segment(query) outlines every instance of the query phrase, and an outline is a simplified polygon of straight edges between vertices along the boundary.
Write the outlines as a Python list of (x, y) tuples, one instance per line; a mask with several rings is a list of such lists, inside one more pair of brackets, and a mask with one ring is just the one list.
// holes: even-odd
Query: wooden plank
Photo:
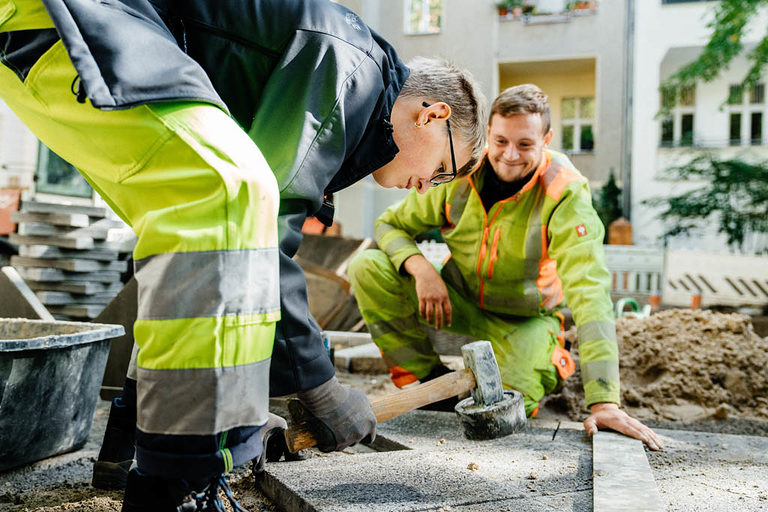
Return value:
[(54, 203), (49, 203), (33, 201), (24, 201), (22, 205), (22, 211), (38, 213), (73, 214), (84, 214), (90, 217), (102, 218), (106, 216), (107, 211), (104, 207), (69, 205)]
[(94, 249), (94, 239), (89, 237), (74, 238), (62, 236), (38, 236), (11, 234), (9, 237), (10, 242), (17, 245), (48, 245), (72, 249)]
[(50, 213), (37, 213), (25, 211), (12, 212), (11, 220), (20, 223), (44, 223), (53, 225), (75, 227), (87, 227), (90, 221), (88, 215), (68, 213), (64, 214)]
[(664, 508), (649, 465), (642, 442), (617, 433), (599, 432), (593, 436), (593, 512), (662, 512)]
[(111, 283), (120, 281), (120, 273), (111, 271), (81, 272), (69, 272), (58, 269), (48, 268), (29, 268), (21, 267), (17, 269), (19, 273), (25, 280), (44, 281), (73, 282), (92, 282)]
[(11, 265), (18, 267), (52, 268), (75, 272), (113, 271), (118, 272), (125, 272), (127, 269), (127, 261), (118, 261), (104, 262), (93, 260), (69, 259), (54, 259), (32, 258), (21, 256), (11, 256)]
[(105, 261), (116, 261), (119, 255), (118, 251), (110, 249), (72, 250), (53, 246), (39, 245), (23, 245), (19, 247), (19, 256), (35, 258), (62, 258), (83, 259)]

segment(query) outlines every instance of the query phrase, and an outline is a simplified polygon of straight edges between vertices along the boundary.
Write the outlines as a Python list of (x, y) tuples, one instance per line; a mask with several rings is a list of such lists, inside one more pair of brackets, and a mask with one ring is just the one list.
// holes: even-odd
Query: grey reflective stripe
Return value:
[(485, 309), (494, 312), (501, 310), (500, 312), (521, 316), (528, 316), (539, 311), (538, 297), (538, 293), (534, 295), (530, 290), (526, 290), (526, 296), (517, 298), (509, 297), (486, 295), (484, 301)]
[(138, 307), (137, 320), (151, 320), (212, 317), (266, 313), (279, 311), (279, 265), (277, 248), (209, 251), (159, 254), (136, 261), (135, 266), (138, 285)]
[(207, 435), (219, 433), (236, 427), (262, 425), (267, 421), (270, 359), (251, 364), (219, 368), (160, 370), (138, 368), (137, 394), (138, 398), (138, 411), (137, 428), (146, 433), (176, 435)]
[(137, 364), (138, 350), (138, 346), (134, 341), (128, 367), (126, 374), (126, 378), (136, 381), (138, 377), (137, 376), (138, 367)]
[(388, 232), (396, 229), (395, 227), (386, 223), (383, 222), (375, 224), (375, 228), (374, 235), (376, 242), (380, 241), (383, 236)]
[(551, 161), (547, 169), (543, 175), (542, 174), (541, 180), (544, 186), (545, 191), (546, 191), (563, 168), (561, 165), (553, 161)]
[(538, 310), (541, 299), (541, 295), (536, 282), (539, 274), (539, 265), (542, 255), (542, 223), (541, 219), (544, 197), (542, 189), (536, 189), (535, 205), (529, 218), (527, 236), (526, 234), (524, 281), (525, 301), (527, 305), (527, 309)]
[(416, 328), (419, 328), (419, 321), (416, 315), (411, 316), (391, 319), (387, 321), (380, 321), (368, 324), (368, 328), (371, 334), (372, 338), (377, 338), (389, 334), (402, 332)]
[(577, 327), (577, 334), (580, 345), (591, 341), (602, 340), (608, 340), (616, 342), (616, 331), (614, 322), (606, 321), (595, 321), (582, 324)]
[(617, 382), (619, 381), (619, 365), (617, 360), (601, 360), (599, 361), (590, 361), (581, 363), (582, 381), (585, 383), (600, 379)]
[(441, 269), (441, 276), (446, 284), (452, 287), (462, 295), (467, 298), (475, 298), (476, 293), (471, 290), (455, 260), (451, 257)]
[(450, 217), (448, 220), (455, 226), (457, 225), (463, 213), (471, 191), (471, 188), (468, 179), (463, 180), (457, 187), (451, 200)]
[(395, 238), (388, 242), (384, 248), (384, 252), (391, 258), (395, 258), (394, 257), (398, 251), (406, 247), (417, 247), (413, 239), (404, 236)]

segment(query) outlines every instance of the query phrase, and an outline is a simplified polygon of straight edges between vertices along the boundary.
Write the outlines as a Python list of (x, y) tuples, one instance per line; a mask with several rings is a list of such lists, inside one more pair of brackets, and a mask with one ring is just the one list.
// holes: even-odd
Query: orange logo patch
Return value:
[(585, 224), (581, 224), (575, 227), (578, 236), (581, 237), (587, 235), (587, 230)]

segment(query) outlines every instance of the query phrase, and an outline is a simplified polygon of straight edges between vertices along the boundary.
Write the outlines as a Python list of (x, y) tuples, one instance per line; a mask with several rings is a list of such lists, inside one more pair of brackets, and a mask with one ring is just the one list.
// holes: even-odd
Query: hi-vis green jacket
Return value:
[[(439, 227), (451, 253), (441, 272), (444, 281), (467, 297), (476, 300), (480, 308), (497, 314), (518, 316), (559, 315), (558, 310), (567, 304), (571, 309), (578, 329), (580, 362), (586, 397), (586, 405), (603, 402), (619, 403), (618, 355), (609, 289), (610, 275), (605, 265), (602, 245), (604, 228), (592, 205), (587, 181), (563, 154), (549, 150), (528, 183), (515, 195), (497, 203), (486, 213), (479, 195), (486, 172), (493, 172), (486, 160), (470, 177), (432, 188), (422, 196), (413, 191), (400, 203), (389, 208), (376, 222), (376, 241), (399, 270), (407, 258), (420, 252), (414, 241), (414, 235)], [(569, 374), (562, 367), (560, 375)]]

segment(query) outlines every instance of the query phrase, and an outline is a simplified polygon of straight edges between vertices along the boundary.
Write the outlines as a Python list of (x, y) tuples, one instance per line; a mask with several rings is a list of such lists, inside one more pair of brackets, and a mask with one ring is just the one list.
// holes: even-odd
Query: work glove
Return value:
[(262, 454), (252, 461), (252, 471), (257, 481), (261, 478), (265, 467), (265, 462), (277, 462), (283, 457), (288, 461), (304, 460), (308, 457), (304, 449), (294, 454), (290, 453), (285, 440), (284, 433), (287, 428), (287, 423), (285, 419), (272, 413), (268, 413), (268, 421), (261, 429), (259, 433), (263, 446)]
[(370, 443), (375, 439), (377, 422), (369, 401), (361, 391), (340, 384), (335, 375), (330, 380), (315, 388), (297, 393), (298, 399), (289, 402), (288, 406), (293, 422), (307, 421), (318, 442), (317, 446), (322, 452), (339, 451), (358, 442)]

